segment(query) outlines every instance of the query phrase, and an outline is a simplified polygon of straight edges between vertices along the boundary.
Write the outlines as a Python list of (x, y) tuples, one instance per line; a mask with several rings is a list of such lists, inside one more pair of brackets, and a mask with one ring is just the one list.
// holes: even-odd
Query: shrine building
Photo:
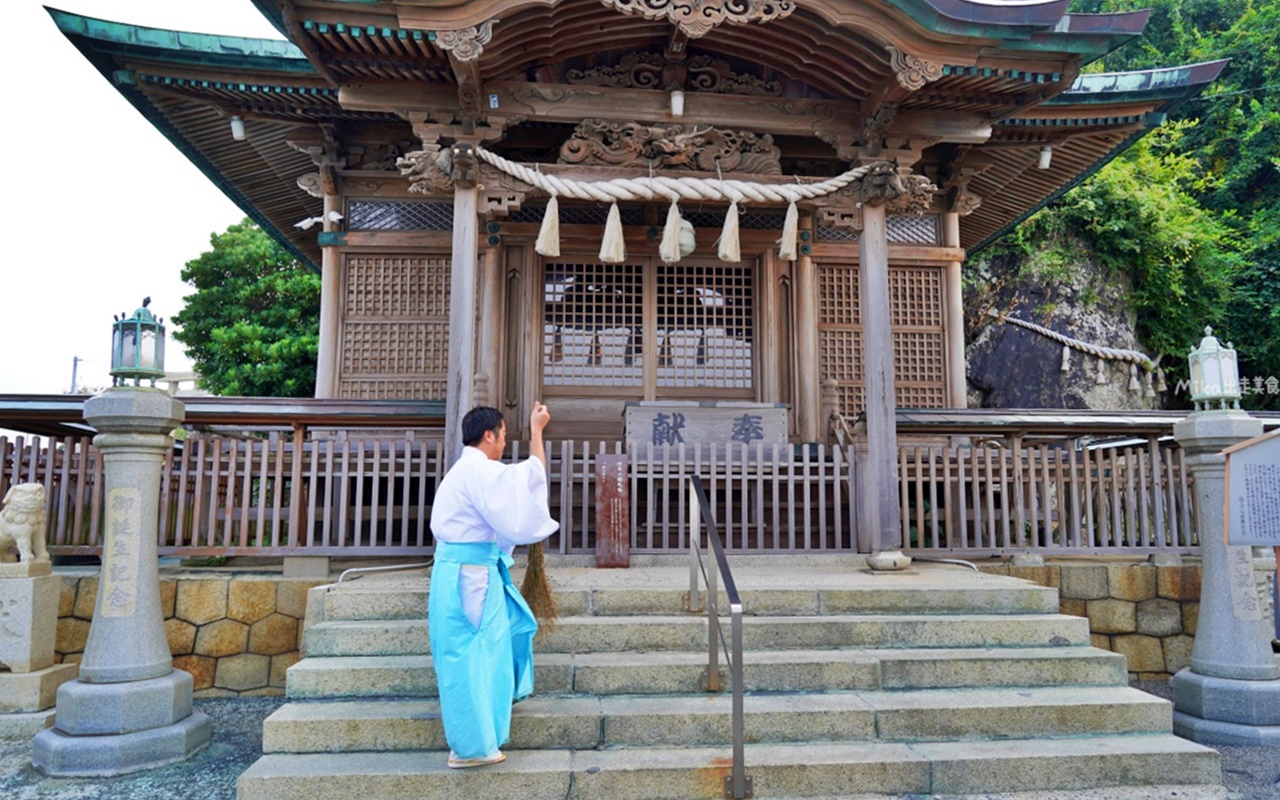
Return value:
[(463, 411), (481, 400), (506, 411), (510, 438), (525, 436), (527, 408), (538, 399), (553, 407), (552, 439), (665, 444), (696, 440), (696, 408), (721, 409), (725, 427), (711, 439), (791, 445), (826, 441), (832, 418), (856, 419), (884, 516), (867, 521), (887, 537), (899, 531), (895, 409), (963, 409), (966, 405), (962, 278), (966, 258), (1105, 164), (1219, 75), (1223, 61), (1127, 73), (1087, 73), (1087, 66), (1141, 34), (1150, 13), (1070, 14), (1067, 0), (980, 3), (975, 0), (254, 0), (284, 37), (277, 41), (159, 30), (49, 10), (59, 28), (122, 95), (256, 222), (323, 278), (317, 398), (444, 401), (448, 437)]

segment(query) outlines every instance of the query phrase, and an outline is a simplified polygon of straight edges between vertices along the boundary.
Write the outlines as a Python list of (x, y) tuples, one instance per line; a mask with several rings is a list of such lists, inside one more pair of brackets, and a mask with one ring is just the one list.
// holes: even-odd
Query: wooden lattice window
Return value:
[(379, 256), (347, 255), (343, 271), (338, 396), (356, 399), (444, 399), (448, 361), (450, 262), (448, 256)]
[(547, 264), (544, 285), (544, 316), (543, 373), (545, 386), (643, 387), (642, 334), (642, 266), (633, 264), (609, 265), (593, 263)]
[(752, 387), (753, 357), (752, 270), (746, 267), (686, 265), (657, 266), (656, 294), (658, 337), (657, 387), (705, 387), (711, 389), (748, 389)]
[[(894, 353), (895, 399), (898, 406), (908, 408), (944, 407), (946, 403), (945, 331), (943, 320), (943, 277), (941, 268), (923, 267), (889, 267), (891, 319)], [(842, 413), (853, 414), (865, 408), (863, 347), (859, 305), (858, 266), (851, 264), (827, 263), (818, 267), (820, 368), (822, 380), (836, 379)]]
[(572, 395), (596, 394), (647, 399), (702, 395), (742, 398), (754, 398), (753, 266), (727, 266), (717, 262), (664, 265), (649, 259), (637, 259), (633, 264), (607, 265), (590, 262), (546, 264), (544, 273), (543, 356), (543, 383), (549, 394)]

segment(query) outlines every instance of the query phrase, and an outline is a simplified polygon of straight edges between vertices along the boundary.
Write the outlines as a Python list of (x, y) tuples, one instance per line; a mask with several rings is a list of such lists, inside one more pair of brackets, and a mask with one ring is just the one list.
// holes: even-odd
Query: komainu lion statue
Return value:
[(4, 508), (0, 512), (0, 563), (43, 561), (48, 561), (45, 545), (45, 531), (46, 527), (44, 487), (36, 482), (13, 485), (3, 499)]

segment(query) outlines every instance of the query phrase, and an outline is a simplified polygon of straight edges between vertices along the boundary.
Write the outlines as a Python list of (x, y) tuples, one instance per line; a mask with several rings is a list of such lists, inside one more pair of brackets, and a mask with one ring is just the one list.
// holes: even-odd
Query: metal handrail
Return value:
[[(731, 774), (725, 778), (724, 797), (736, 800), (753, 797), (752, 778), (745, 774), (743, 700), (744, 687), (743, 666), (743, 637), (742, 628), (743, 608), (734, 579), (725, 554), (716, 522), (700, 479), (690, 476), (690, 589), (687, 601), (689, 610), (695, 612), (702, 610), (697, 574), (701, 572), (707, 586), (708, 640), (708, 665), (703, 677), (702, 688), (707, 691), (721, 691), (723, 679), (719, 669), (719, 654), (723, 640), (718, 611), (718, 580), (722, 575), (726, 594), (730, 607), (732, 652), (724, 652), (731, 676), (732, 704), (733, 763)], [(699, 546), (699, 515), (708, 532), (708, 540), (715, 557), (715, 568), (708, 571), (703, 563)]]
[(343, 583), (348, 575), (354, 573), (364, 574), (370, 572), (395, 571), (405, 571), (430, 567), (433, 563), (433, 559), (421, 563), (349, 568), (340, 573), (337, 583)]

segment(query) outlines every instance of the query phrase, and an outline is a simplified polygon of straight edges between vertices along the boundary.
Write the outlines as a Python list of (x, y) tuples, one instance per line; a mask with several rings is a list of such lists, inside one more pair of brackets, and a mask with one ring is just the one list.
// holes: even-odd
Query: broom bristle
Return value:
[(539, 632), (555, 630), (559, 614), (559, 610), (547, 577), (545, 565), (544, 545), (540, 542), (529, 546), (528, 550), (527, 565), (520, 589), (522, 595), (539, 623)]

